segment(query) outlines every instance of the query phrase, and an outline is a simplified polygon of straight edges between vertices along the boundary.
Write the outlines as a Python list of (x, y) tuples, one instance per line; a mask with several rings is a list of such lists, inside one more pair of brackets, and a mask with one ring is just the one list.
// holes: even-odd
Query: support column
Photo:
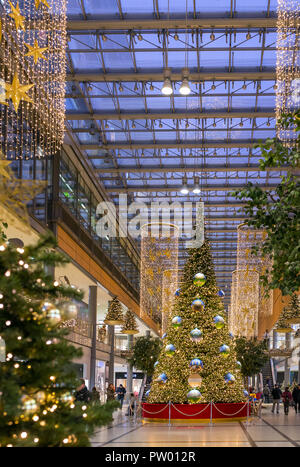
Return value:
[[(130, 397), (130, 393), (132, 393), (132, 379), (133, 369), (131, 365), (129, 363), (127, 366), (127, 395), (128, 399)], [(128, 335), (128, 349), (129, 351), (132, 349), (133, 343), (133, 335)]]
[[(290, 372), (289, 359), (288, 356), (285, 360), (284, 367), (284, 382), (285, 386), (289, 386), (290, 382)], [(291, 341), (291, 333), (286, 333), (285, 338), (285, 345), (286, 349), (290, 349)]]
[(273, 349), (276, 349), (277, 347), (277, 333), (274, 329), (273, 331)]
[(90, 370), (90, 385), (89, 389), (91, 390), (95, 385), (95, 381), (96, 359), (96, 344), (97, 322), (97, 286), (89, 286), (89, 315), (91, 322), (92, 326), (91, 347)]
[(110, 346), (109, 368), (108, 383), (109, 384), (113, 384), (114, 386), (114, 347), (115, 333), (114, 326), (108, 325), (108, 339)]

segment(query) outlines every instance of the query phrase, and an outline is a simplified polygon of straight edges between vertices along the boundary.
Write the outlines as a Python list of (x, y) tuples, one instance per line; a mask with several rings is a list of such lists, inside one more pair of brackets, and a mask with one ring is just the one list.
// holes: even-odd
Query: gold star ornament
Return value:
[(20, 29), (20, 28), (25, 31), (25, 27), (24, 22), (25, 18), (22, 16), (20, 10), (18, 2), (16, 7), (15, 8), (9, 0), (9, 2), (10, 6), (12, 10), (12, 11), (9, 15), (15, 22), (16, 30)]
[(41, 48), (39, 45), (37, 40), (34, 41), (34, 46), (32, 46), (29, 44), (25, 44), (29, 51), (29, 52), (24, 55), (27, 56), (33, 56), (35, 65), (39, 59), (49, 60), (43, 54), (47, 49), (47, 47)]
[(46, 0), (35, 0), (35, 5), (36, 9), (38, 9), (40, 5), (41, 4), (42, 4), (48, 8), (50, 8), (50, 7)]
[(12, 84), (6, 83), (4, 85), (6, 92), (6, 99), (11, 99), (13, 103), (16, 112), (18, 111), (19, 105), (21, 100), (33, 103), (32, 99), (26, 94), (33, 86), (33, 84), (27, 85), (22, 85), (19, 80), (17, 73), (15, 73)]
[(0, 176), (7, 178), (10, 178), (11, 175), (8, 167), (11, 162), (4, 159), (0, 159)]

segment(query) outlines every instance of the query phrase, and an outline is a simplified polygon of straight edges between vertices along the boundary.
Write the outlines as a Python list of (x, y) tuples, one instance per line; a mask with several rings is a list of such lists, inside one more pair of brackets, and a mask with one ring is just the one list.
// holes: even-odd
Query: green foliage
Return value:
[[(247, 217), (246, 224), (256, 229), (261, 229), (267, 231), (267, 236), (260, 249), (262, 256), (271, 258), (273, 262), (271, 270), (262, 275), (261, 280), (266, 290), (279, 288), (283, 295), (290, 295), (299, 289), (300, 283), (300, 182), (292, 171), (285, 176), (281, 176), (281, 181), (274, 190), (264, 190), (257, 185), (249, 183), (242, 189), (232, 193), (236, 198), (247, 202), (244, 211)], [(257, 145), (261, 150), (264, 159), (260, 161), (260, 168), (264, 171), (267, 167), (294, 168), (299, 167), (299, 133), (294, 147), (288, 147), (276, 138), (267, 140), (262, 144)], [(282, 118), (282, 123), (286, 128), (293, 127), (295, 131), (299, 132), (300, 109), (292, 114), (288, 114)], [(258, 247), (253, 247), (252, 254), (258, 254)]]
[[(82, 352), (67, 341), (68, 330), (59, 326), (59, 322), (50, 319), (44, 303), (51, 303), (54, 308), (67, 298), (78, 299), (82, 297), (82, 292), (55, 283), (50, 275), (45, 272), (48, 266), (66, 264), (67, 258), (55, 250), (57, 244), (52, 234), (47, 234), (35, 244), (21, 249), (7, 243), (3, 244), (0, 253), (0, 302), (2, 306), (0, 310), (0, 334), (6, 345), (6, 357), (0, 363), (0, 446), (90, 446), (89, 438), (95, 427), (108, 423), (112, 418), (113, 405), (88, 405), (85, 409), (82, 402), (72, 402), (72, 396), (79, 385), (72, 364), (72, 360), (81, 356)], [(34, 403), (31, 411), (26, 405), (30, 401)]]
[(142, 336), (137, 338), (133, 347), (133, 354), (128, 360), (131, 366), (136, 368), (144, 372), (148, 376), (152, 376), (154, 371), (154, 364), (156, 361), (160, 352), (162, 346), (161, 342), (159, 338), (154, 338), (150, 336)]
[[(210, 401), (219, 402), (240, 402), (244, 401), (242, 376), (238, 366), (232, 337), (230, 336), (223, 302), (218, 295), (218, 291), (209, 243), (207, 241), (199, 248), (189, 250), (189, 256), (185, 264), (184, 273), (179, 295), (175, 298), (173, 307), (162, 349), (155, 370), (148, 401), (152, 403), (165, 403), (169, 401), (177, 403), (184, 403), (188, 401), (187, 395), (192, 388), (188, 381), (192, 373), (196, 372), (198, 378), (203, 378), (197, 387), (202, 396), (200, 402)], [(206, 276), (206, 283), (200, 287), (194, 284), (194, 275), (200, 272)], [(190, 362), (194, 359), (200, 359), (203, 363), (203, 369), (191, 370)], [(205, 303), (205, 309), (193, 309), (191, 303), (198, 297)], [(202, 339), (192, 340), (190, 332), (196, 328), (202, 332)], [(214, 319), (217, 315), (224, 319), (223, 327), (216, 326)], [(234, 384), (227, 384), (225, 377), (230, 372), (235, 378)], [(172, 320), (176, 315), (182, 319), (181, 324), (177, 327), (172, 324)], [(173, 344), (176, 351), (170, 356), (166, 350), (166, 345)], [(220, 347), (224, 345), (230, 347), (227, 355), (220, 353)], [(158, 378), (161, 373), (166, 373), (167, 379), (165, 383), (160, 382)]]
[(249, 377), (259, 373), (267, 361), (268, 360), (267, 343), (265, 340), (259, 342), (257, 338), (249, 339), (243, 337), (239, 337), (235, 339), (235, 345), (237, 357), (241, 364), (241, 371), (243, 375)]

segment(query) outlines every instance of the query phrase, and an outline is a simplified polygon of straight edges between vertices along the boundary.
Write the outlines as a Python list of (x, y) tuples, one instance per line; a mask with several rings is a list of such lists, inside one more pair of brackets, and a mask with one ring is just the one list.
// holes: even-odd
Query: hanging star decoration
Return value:
[(12, 84), (6, 83), (4, 83), (4, 87), (6, 91), (6, 99), (11, 99), (13, 103), (16, 112), (18, 111), (19, 105), (21, 100), (33, 103), (32, 99), (26, 94), (34, 85), (32, 84), (26, 85), (22, 85), (19, 80), (17, 73), (15, 73)]
[(34, 60), (35, 65), (36, 64), (40, 58), (41, 59), (47, 60), (49, 59), (42, 54), (49, 49), (46, 47), (40, 48), (37, 40), (34, 41), (34, 46), (32, 46), (29, 44), (25, 44), (29, 51), (29, 52), (24, 55), (27, 56), (32, 56)]
[(22, 16), (20, 10), (18, 2), (15, 8), (9, 0), (9, 2), (12, 12), (8, 15), (15, 21), (15, 25), (17, 32), (20, 28), (25, 31), (25, 27), (24, 22), (25, 18)]
[(45, 189), (47, 185), (47, 181), (27, 180), (17, 179), (9, 166), (12, 161), (7, 161), (2, 153), (0, 151), (0, 218), (5, 219), (11, 224), (20, 220), (25, 228), (30, 226), (26, 204)]
[(45, 0), (35, 0), (35, 5), (36, 9), (38, 9), (40, 5), (41, 4), (42, 4), (48, 8), (50, 8), (50, 7), (47, 1)]

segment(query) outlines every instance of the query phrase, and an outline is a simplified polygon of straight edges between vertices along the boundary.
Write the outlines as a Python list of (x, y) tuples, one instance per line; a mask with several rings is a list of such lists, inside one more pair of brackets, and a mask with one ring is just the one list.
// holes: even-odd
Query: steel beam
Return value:
[(240, 118), (271, 118), (275, 117), (274, 109), (265, 109), (262, 111), (255, 112), (244, 109), (240, 109), (239, 111), (234, 110), (230, 112), (219, 111), (195, 112), (191, 111), (187, 112), (179, 112), (173, 113), (169, 112), (149, 113), (142, 112), (128, 113), (105, 113), (103, 112), (87, 113), (67, 112), (65, 118), (70, 121), (77, 120), (103, 120), (107, 121), (122, 120), (157, 120), (199, 119), (208, 119), (213, 118), (217, 119)]
[[(157, 70), (150, 72), (129, 73), (125, 71), (114, 72), (116, 73), (86, 72), (67, 73), (66, 81), (91, 82), (161, 82), (165, 81), (163, 71)], [(214, 70), (196, 73), (191, 71), (189, 75), (189, 80), (192, 82), (207, 81), (255, 81), (259, 80), (266, 81), (274, 81), (276, 78), (276, 71), (272, 68), (265, 71), (255, 71), (250, 69), (238, 71), (230, 72)], [(170, 77), (171, 81), (182, 81), (182, 71), (175, 72), (172, 72)]]
[(277, 17), (246, 17), (238, 18), (216, 17), (206, 17), (194, 19), (190, 18), (166, 19), (134, 19), (128, 20), (118, 19), (114, 20), (110, 19), (80, 20), (74, 20), (68, 19), (67, 26), (68, 31), (84, 31), (88, 33), (94, 30), (99, 32), (118, 31), (124, 31), (133, 30), (139, 32), (146, 30), (160, 30), (164, 29), (171, 30), (180, 30), (204, 28), (210, 29), (214, 28), (218, 29), (231, 28), (247, 29), (258, 28), (276, 28)]
[(162, 166), (164, 167), (156, 166), (144, 166), (140, 167), (134, 166), (126, 166), (115, 168), (106, 168), (94, 169), (94, 173), (108, 173), (112, 174), (125, 173), (131, 172), (129, 173), (158, 173), (181, 172), (197, 172), (201, 173), (206, 172), (229, 172), (242, 171), (246, 172), (257, 171), (274, 171), (279, 172), (282, 170), (288, 170), (291, 168), (287, 167), (275, 168), (273, 167), (262, 170), (259, 166), (255, 165), (245, 166), (241, 165), (229, 166), (206, 166), (206, 167), (194, 165), (192, 166)]
[[(254, 144), (258, 144), (262, 141), (258, 140), (254, 140), (250, 141), (244, 140), (238, 140), (229, 142), (219, 141), (221, 140), (201, 142), (203, 140), (196, 140), (196, 139), (192, 142), (183, 142), (177, 143), (173, 141), (169, 141), (164, 143), (151, 143), (147, 141), (143, 142), (129, 144), (127, 143), (118, 143), (101, 145), (97, 144), (81, 144), (80, 146), (81, 150), (95, 150), (100, 149), (105, 150), (122, 149), (126, 150), (147, 149), (152, 149), (156, 150), (161, 149), (182, 149), (199, 148), (197, 149), (206, 148), (253, 148)], [(90, 156), (91, 159), (97, 159), (98, 156)], [(104, 158), (100, 155), (99, 158)]]
[[(119, 193), (134, 192), (172, 192), (174, 191), (179, 192), (183, 185), (177, 186), (150, 186), (132, 185), (125, 187), (115, 187), (107, 186), (106, 189), (107, 192), (115, 192)], [(231, 191), (240, 190), (244, 188), (244, 186), (234, 185), (212, 185), (208, 186), (206, 185), (201, 187), (201, 191)], [(257, 185), (264, 190), (275, 189), (278, 185), (270, 185), (266, 186), (262, 185)]]

